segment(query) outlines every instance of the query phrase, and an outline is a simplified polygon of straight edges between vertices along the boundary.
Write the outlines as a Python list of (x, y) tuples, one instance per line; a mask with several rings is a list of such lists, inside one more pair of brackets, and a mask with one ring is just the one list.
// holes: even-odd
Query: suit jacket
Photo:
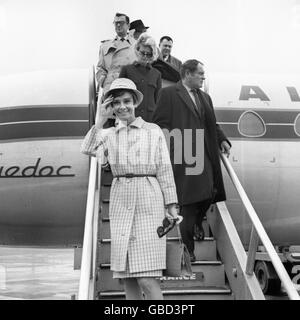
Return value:
[(109, 89), (112, 82), (118, 77), (122, 66), (127, 65), (133, 63), (136, 59), (136, 55), (134, 49), (135, 39), (129, 36), (128, 39), (122, 42), (116, 38), (112, 40), (108, 40), (102, 43), (99, 50), (99, 59), (96, 68), (96, 77), (98, 84), (98, 89), (100, 85), (103, 89), (103, 94)]
[(181, 79), (179, 71), (176, 67), (173, 66), (169, 63), (159, 58), (160, 59), (158, 59), (152, 63), (152, 66), (160, 72), (163, 80), (167, 80), (173, 82), (173, 84), (177, 82)]
[[(178, 71), (180, 71), (180, 70), (182, 63), (180, 60), (175, 57), (171, 55), (170, 54), (168, 58), (165, 62), (167, 62), (168, 63)], [(161, 53), (160, 52), (160, 57), (158, 58), (162, 60), (165, 61), (164, 60)]]
[[(184, 129), (190, 129), (194, 130), (204, 128), (204, 140), (206, 156), (210, 159), (213, 175), (213, 188), (214, 186), (213, 202), (224, 201), (226, 198), (220, 164), (219, 150), (221, 142), (225, 140), (230, 143), (216, 122), (212, 101), (209, 95), (200, 90), (198, 95), (205, 114), (204, 121), (196, 111), (193, 102), (181, 81), (176, 84), (162, 89), (160, 92), (156, 111), (153, 118), (153, 122), (157, 123), (161, 128), (165, 128), (171, 131), (176, 128), (180, 129), (183, 137)], [(174, 144), (170, 143), (170, 154), (173, 167), (179, 203), (180, 205), (193, 203), (203, 201), (199, 191), (208, 186), (203, 181), (202, 174), (198, 175), (186, 175), (186, 169), (190, 166), (183, 160), (183, 164), (174, 164)], [(196, 150), (196, 139), (192, 139), (192, 150)], [(184, 154), (183, 143), (182, 144), (182, 154)]]

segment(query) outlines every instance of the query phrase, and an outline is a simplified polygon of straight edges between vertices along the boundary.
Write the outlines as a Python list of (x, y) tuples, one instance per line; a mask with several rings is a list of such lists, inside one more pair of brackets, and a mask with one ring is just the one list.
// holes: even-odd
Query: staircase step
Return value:
[[(195, 248), (194, 252), (197, 260), (212, 261), (217, 259), (216, 241), (212, 238), (211, 237), (207, 237), (202, 241), (195, 241)], [(99, 241), (99, 242), (101, 253), (99, 256), (99, 260), (98, 263), (109, 263), (110, 261), (110, 239), (103, 239)], [(170, 237), (169, 236), (168, 241), (178, 241), (178, 237)]]
[[(164, 295), (164, 300), (175, 300), (173, 299), (180, 300), (233, 300), (234, 298), (230, 289), (226, 286), (222, 287), (209, 287), (205, 288), (201, 287), (196, 287), (189, 289), (174, 288), (170, 289), (162, 289), (163, 297)], [(119, 290), (117, 291), (110, 291), (100, 292), (98, 295), (98, 299), (121, 300), (125, 300), (125, 294), (123, 290)]]
[(111, 187), (109, 186), (102, 186), (101, 189), (101, 199), (103, 200), (107, 200), (105, 201), (109, 200), (110, 195), (110, 191)]
[(109, 172), (102, 171), (101, 181), (101, 185), (104, 186), (111, 186), (113, 178), (112, 174), (113, 173)]
[(101, 217), (105, 218), (103, 219), (108, 219), (109, 215), (109, 200), (105, 199), (103, 201), (103, 198), (100, 204), (100, 207)]
[[(207, 223), (206, 216), (202, 223), (202, 226), (204, 230), (204, 233), (205, 237), (209, 237), (210, 235), (208, 221)], [(178, 229), (174, 228), (167, 234), (170, 236), (177, 236), (177, 230)]]
[[(196, 241), (195, 244), (195, 254), (199, 261), (203, 259), (208, 260), (212, 260), (216, 259), (216, 253), (214, 253), (214, 251), (216, 252), (216, 243), (210, 244), (209, 248), (207, 248), (207, 244), (205, 244), (205, 241)], [(99, 233), (102, 239), (109, 239), (110, 235), (109, 218), (103, 218), (101, 227), (99, 229)], [(167, 235), (170, 238), (179, 236), (178, 235), (177, 228), (173, 228)], [(205, 238), (206, 240), (211, 239), (208, 232), (205, 232)], [(207, 225), (207, 221), (203, 221), (203, 225)], [(206, 249), (208, 250), (202, 253), (202, 251)], [(207, 257), (205, 256), (208, 255)]]
[[(225, 275), (224, 266), (221, 262), (217, 261), (198, 261), (192, 264), (193, 275), (190, 277), (164, 277), (160, 278), (162, 288), (191, 288), (196, 286), (200, 287), (223, 286), (225, 285)], [(122, 290), (123, 287), (121, 283), (118, 279), (113, 279), (112, 275), (112, 271), (110, 269), (110, 264), (100, 264), (99, 272), (98, 277), (99, 280), (97, 286), (98, 291), (117, 290)]]

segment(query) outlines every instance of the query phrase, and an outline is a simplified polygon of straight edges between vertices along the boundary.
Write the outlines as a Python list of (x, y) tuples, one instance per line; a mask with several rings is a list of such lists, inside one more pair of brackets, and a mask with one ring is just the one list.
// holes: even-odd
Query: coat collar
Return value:
[(131, 47), (135, 42), (135, 40), (133, 37), (129, 36), (128, 36), (126, 40), (123, 42), (118, 41), (118, 39), (117, 37), (112, 40), (108, 41), (103, 44), (105, 46), (104, 51), (104, 55), (105, 55), (112, 49), (116, 52), (123, 49)]
[(138, 67), (140, 66), (144, 67), (148, 69), (151, 69), (152, 68), (151, 64), (147, 63), (148, 64), (144, 65), (137, 61), (133, 61), (135, 62), (133, 64)]
[[(125, 44), (126, 42), (130, 44), (131, 45), (132, 45), (137, 41), (134, 38), (134, 37), (129, 34), (128, 34), (124, 37), (125, 41), (124, 39)], [(114, 42), (119, 41), (120, 41), (121, 37), (117, 36), (113, 39)]]
[[(129, 126), (129, 127), (142, 128), (142, 127), (145, 122), (141, 117), (137, 117)], [(122, 129), (127, 127), (126, 124), (125, 124), (121, 121), (119, 121), (117, 126), (116, 128), (116, 132), (120, 131)]]
[(183, 101), (188, 107), (196, 117), (200, 117), (199, 116), (195, 109), (194, 104), (185, 87), (183, 86), (182, 81), (179, 81), (176, 85), (176, 89), (180, 97)]
[(167, 62), (171, 63), (172, 56), (170, 55), (172, 54), (169, 54), (167, 59), (166, 60), (164, 59), (162, 54), (160, 50), (159, 52), (159, 58), (164, 61)]

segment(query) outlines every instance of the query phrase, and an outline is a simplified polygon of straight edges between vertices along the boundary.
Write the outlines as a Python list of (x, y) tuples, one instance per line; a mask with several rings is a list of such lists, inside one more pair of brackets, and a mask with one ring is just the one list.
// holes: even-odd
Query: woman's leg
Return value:
[(161, 289), (157, 279), (149, 277), (146, 277), (142, 278), (137, 278), (137, 282), (141, 289), (145, 295), (145, 299), (148, 300), (163, 300), (163, 297)]
[(142, 300), (143, 298), (142, 292), (140, 287), (138, 283), (136, 278), (127, 278), (122, 280), (124, 280), (124, 287), (126, 296), (126, 300)]

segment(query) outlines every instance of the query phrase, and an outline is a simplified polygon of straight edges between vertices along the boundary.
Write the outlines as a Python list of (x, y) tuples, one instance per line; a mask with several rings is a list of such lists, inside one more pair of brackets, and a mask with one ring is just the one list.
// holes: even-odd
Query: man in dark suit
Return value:
[(171, 54), (172, 49), (173, 45), (173, 40), (171, 37), (167, 36), (163, 36), (160, 40), (159, 45), (160, 53), (160, 57), (158, 58), (168, 63), (174, 68), (179, 71), (182, 64), (182, 63), (180, 60), (173, 56)]
[[(182, 66), (180, 71), (181, 79), (177, 84), (162, 89), (157, 104), (157, 108), (152, 121), (156, 123), (163, 129), (170, 133), (175, 129), (181, 133), (182, 143), (170, 139), (170, 155), (173, 166), (174, 173), (177, 190), (178, 200), (181, 207), (181, 213), (184, 219), (180, 225), (183, 241), (186, 245), (190, 253), (192, 261), (195, 261), (194, 248), (194, 236), (199, 240), (203, 239), (204, 235), (202, 227), (202, 221), (205, 214), (211, 204), (226, 199), (220, 163), (219, 150), (229, 155), (231, 145), (222, 131), (216, 122), (212, 101), (209, 95), (200, 90), (205, 79), (204, 74), (203, 64), (197, 60), (188, 60)], [(186, 153), (189, 149), (194, 156), (200, 149), (202, 158), (199, 165), (202, 170), (192, 170), (197, 167), (197, 163), (193, 163), (184, 156), (181, 162), (178, 161), (178, 151), (182, 151), (182, 156)], [(191, 135), (187, 136), (190, 131)]]

